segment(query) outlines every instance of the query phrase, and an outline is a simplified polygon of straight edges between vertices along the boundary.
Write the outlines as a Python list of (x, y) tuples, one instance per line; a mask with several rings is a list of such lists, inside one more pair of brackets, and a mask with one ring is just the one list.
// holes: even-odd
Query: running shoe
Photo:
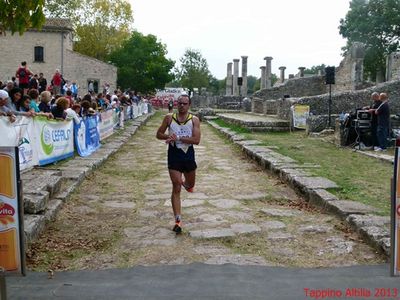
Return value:
[(182, 184), (182, 185), (185, 189), (187, 192), (192, 193), (194, 192), (194, 187), (187, 187), (184, 181)]
[(172, 230), (177, 234), (180, 234), (182, 231), (181, 221), (177, 221), (174, 226)]

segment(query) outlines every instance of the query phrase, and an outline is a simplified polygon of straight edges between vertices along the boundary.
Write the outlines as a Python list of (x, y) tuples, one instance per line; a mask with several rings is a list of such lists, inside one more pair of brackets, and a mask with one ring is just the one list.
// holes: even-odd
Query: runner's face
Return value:
[(178, 101), (178, 110), (180, 113), (184, 113), (188, 111), (189, 110), (189, 106), (190, 106), (188, 97), (181, 97)]

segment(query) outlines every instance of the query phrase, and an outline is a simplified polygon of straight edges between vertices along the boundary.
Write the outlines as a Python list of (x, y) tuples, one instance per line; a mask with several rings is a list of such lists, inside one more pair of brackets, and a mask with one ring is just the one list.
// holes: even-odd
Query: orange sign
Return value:
[(25, 269), (24, 263), (23, 238), (22, 214), (18, 190), (19, 190), (18, 182), (19, 174), (18, 152), (18, 148), (12, 147), (0, 147), (0, 234), (0, 267), (4, 269), (6, 273), (23, 274)]

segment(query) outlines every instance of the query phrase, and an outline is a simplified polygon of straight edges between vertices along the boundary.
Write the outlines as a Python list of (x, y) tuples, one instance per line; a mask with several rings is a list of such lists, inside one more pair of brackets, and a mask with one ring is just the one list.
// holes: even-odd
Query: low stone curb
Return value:
[(375, 208), (355, 201), (341, 200), (326, 190), (339, 188), (336, 183), (325, 178), (311, 176), (307, 171), (307, 169), (319, 167), (315, 165), (307, 164), (302, 165), (291, 158), (280, 154), (274, 151), (273, 147), (262, 146), (258, 141), (252, 140), (245, 140), (243, 136), (218, 125), (211, 120), (207, 120), (207, 123), (225, 135), (236, 145), (250, 158), (254, 160), (265, 169), (276, 175), (300, 193), (312, 204), (321, 207), (338, 216), (345, 221), (355, 230), (372, 246), (386, 255), (390, 257), (390, 217), (379, 216), (373, 215)]
[(35, 241), (41, 232), (45, 229), (46, 223), (54, 220), (65, 202), (69, 200), (71, 195), (87, 176), (91, 174), (95, 169), (99, 167), (112, 155), (117, 152), (140, 127), (146, 124), (147, 120), (151, 118), (154, 113), (139, 117), (130, 123), (120, 131), (115, 133), (107, 139), (107, 143), (103, 144), (98, 151), (87, 157), (82, 157), (76, 156), (72, 159), (44, 167), (37, 167), (33, 169), (22, 173), (21, 176), (23, 182), (24, 204), (24, 221), (25, 243), (29, 244)]

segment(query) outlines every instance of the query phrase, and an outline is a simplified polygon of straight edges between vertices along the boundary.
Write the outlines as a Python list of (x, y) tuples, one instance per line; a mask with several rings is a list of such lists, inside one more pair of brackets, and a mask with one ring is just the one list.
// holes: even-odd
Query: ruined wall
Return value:
[(264, 100), (274, 100), (283, 98), (284, 95), (289, 95), (292, 97), (302, 97), (308, 95), (318, 95), (326, 93), (325, 79), (324, 76), (319, 76), (317, 75), (315, 76), (299, 78), (295, 78), (285, 81), (282, 85), (258, 91), (253, 94), (253, 98), (260, 98)]
[[(389, 102), (391, 113), (392, 114), (400, 113), (400, 81), (395, 81), (383, 83), (373, 87), (357, 91), (349, 91), (341, 93), (332, 93), (332, 107), (331, 114), (339, 114), (342, 112), (350, 112), (367, 105), (371, 105), (370, 94), (375, 91), (379, 93), (386, 92), (389, 94)], [(278, 101), (278, 117), (287, 119), (289, 114), (290, 106), (296, 103), (310, 105), (310, 111), (315, 115), (322, 115), (328, 113), (328, 104), (329, 94), (325, 94), (323, 95), (302, 97), (300, 98), (291, 98)]]
[(394, 52), (396, 53), (391, 53), (387, 58), (387, 67), (386, 65), (387, 72), (386, 77), (387, 81), (396, 80), (400, 79), (400, 52)]
[(235, 96), (221, 96), (199, 95), (194, 95), (191, 100), (192, 100), (192, 107), (197, 108), (203, 108), (207, 107), (216, 108), (231, 108), (228, 106), (233, 106), (237, 103), (238, 104), (240, 103), (240, 99), (243, 99), (243, 97)]

